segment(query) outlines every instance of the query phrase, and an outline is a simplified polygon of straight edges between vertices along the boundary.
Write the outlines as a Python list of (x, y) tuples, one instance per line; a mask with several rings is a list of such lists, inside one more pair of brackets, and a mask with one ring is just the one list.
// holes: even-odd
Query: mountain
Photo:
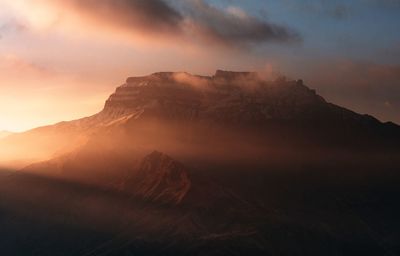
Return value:
[(366, 124), (387, 126), (391, 126), (394, 124), (382, 124), (373, 117), (366, 115), (360, 115), (348, 110), (326, 102), (323, 98), (304, 85), (302, 80), (294, 81), (287, 81), (283, 78), (270, 82), (262, 80), (256, 73), (246, 72), (237, 72), (217, 71), (215, 75), (211, 77), (194, 76), (186, 73), (157, 73), (144, 77), (132, 77), (127, 79), (126, 83), (117, 89), (106, 102), (105, 107), (99, 116), (106, 117), (113, 116), (113, 118), (130, 115), (134, 115), (136, 119), (143, 115), (156, 115), (160, 117), (189, 120), (204, 120), (222, 123), (239, 124), (251, 123), (258, 124), (267, 123), (273, 121), (294, 121), (307, 123), (311, 125), (322, 123), (330, 124), (339, 122), (338, 126), (345, 124), (349, 126)]
[(132, 177), (125, 180), (125, 189), (132, 191), (133, 194), (147, 200), (152, 200), (165, 203), (179, 204), (185, 197), (191, 186), (191, 182), (188, 171), (182, 164), (162, 153), (155, 151), (143, 159), (137, 171)]
[[(267, 139), (269, 144), (274, 143), (288, 142), (311, 145), (348, 145), (367, 148), (378, 147), (398, 147), (400, 139), (400, 127), (392, 123), (382, 123), (369, 115), (361, 115), (327, 102), (313, 90), (304, 85), (302, 80), (291, 81), (281, 78), (274, 81), (264, 81), (256, 73), (218, 71), (211, 77), (191, 75), (187, 73), (162, 72), (142, 77), (131, 77), (111, 95), (106, 102), (103, 110), (93, 116), (73, 121), (42, 127), (23, 133), (13, 135), (0, 141), (1, 157), (0, 162), (11, 161), (19, 161), (19, 166), (56, 157), (75, 150), (86, 144), (92, 138), (100, 134), (111, 133), (114, 141), (124, 133), (146, 133), (150, 136), (164, 141), (166, 137), (198, 143), (210, 137), (230, 136), (225, 140), (231, 140), (238, 134), (260, 134)], [(161, 134), (159, 126), (165, 127), (165, 134)], [(246, 138), (246, 140), (259, 140), (259, 138)]]
[(128, 78), (125, 84), (117, 88), (116, 92), (106, 101), (105, 108), (99, 115), (118, 117), (135, 114), (137, 119), (142, 114), (157, 114), (169, 118), (196, 120), (212, 120), (216, 122), (239, 123), (265, 123), (272, 120), (287, 121), (326, 122), (357, 123), (369, 123), (378, 125), (379, 121), (369, 115), (360, 115), (348, 110), (326, 102), (323, 98), (304, 85), (302, 80), (294, 81), (287, 81), (283, 78), (270, 82), (262, 80), (256, 73), (246, 72), (237, 72), (217, 71), (215, 75), (211, 77), (194, 76), (186, 73), (157, 73), (144, 77), (134, 77)]
[[(288, 81), (282, 78), (275, 81), (263, 81), (256, 73), (217, 71), (214, 76), (208, 77), (180, 73), (162, 72), (143, 77), (131, 77), (108, 98), (102, 111), (90, 117), (40, 128), (21, 134), (12, 136), (3, 141), (28, 150), (42, 150), (45, 144), (50, 153), (47, 158), (27, 164), (23, 171), (72, 180), (123, 191), (150, 201), (154, 200), (160, 203), (201, 205), (214, 204), (214, 200), (204, 201), (208, 193), (229, 201), (224, 189), (239, 182), (237, 196), (248, 190), (243, 188), (238, 177), (250, 169), (254, 172), (283, 170), (294, 173), (299, 166), (308, 166), (312, 169), (324, 168), (328, 165), (345, 166), (349, 163), (369, 169), (375, 166), (391, 165), (396, 167), (399, 162), (400, 144), (400, 127), (392, 123), (382, 123), (370, 116), (359, 114), (327, 102), (313, 90), (305, 86), (302, 81)], [(32, 141), (33, 149), (23, 141), (27, 138)], [(223, 180), (224, 185), (215, 185), (215, 180)]]
[[(394, 203), (400, 194), (398, 185), (400, 180), (400, 127), (392, 123), (383, 123), (368, 115), (362, 115), (328, 102), (301, 81), (289, 81), (283, 78), (272, 81), (264, 81), (256, 73), (218, 71), (212, 76), (197, 76), (186, 73), (163, 72), (141, 77), (131, 77), (108, 98), (102, 111), (90, 117), (38, 128), (24, 133), (11, 135), (0, 141), (0, 156), (22, 167), (18, 172), (0, 177), (0, 235), (8, 238), (0, 248), (8, 252), (28, 254), (33, 250), (42, 255), (358, 255), (399, 255), (400, 238), (398, 219), (400, 208)], [(26, 239), (24, 245), (14, 244), (23, 234)]]

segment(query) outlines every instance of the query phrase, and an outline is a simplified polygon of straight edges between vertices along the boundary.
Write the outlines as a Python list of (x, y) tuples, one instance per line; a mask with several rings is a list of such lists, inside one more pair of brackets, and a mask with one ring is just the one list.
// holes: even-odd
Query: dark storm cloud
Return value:
[[(140, 31), (149, 34), (158, 34), (162, 33), (174, 36), (179, 35), (184, 38), (197, 39), (201, 41), (216, 42), (228, 45), (240, 45), (250, 43), (262, 43), (271, 41), (286, 42), (292, 42), (299, 41), (300, 36), (290, 28), (272, 23), (248, 14), (237, 8), (221, 9), (213, 6), (202, 0), (175, 1), (155, 0), (59, 0), (62, 6), (66, 6), (73, 7), (77, 13), (82, 14), (103, 25), (119, 28), (134, 32)], [(50, 4), (55, 3), (48, 0)]]
[(300, 40), (299, 34), (287, 27), (269, 22), (248, 14), (243, 11), (243, 10), (233, 7), (226, 9), (220, 9), (210, 5), (202, 0), (192, 0), (187, 4), (186, 9), (188, 15), (187, 19), (192, 22), (194, 29), (208, 38), (224, 43), (229, 44), (258, 43), (270, 41), (287, 42), (295, 42)]

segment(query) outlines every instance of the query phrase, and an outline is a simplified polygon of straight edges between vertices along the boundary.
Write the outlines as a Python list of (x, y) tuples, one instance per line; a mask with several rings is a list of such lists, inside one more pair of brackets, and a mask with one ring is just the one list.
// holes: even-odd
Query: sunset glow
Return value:
[(0, 0), (0, 256), (64, 255), (109, 256), (189, 255), (288, 256), (296, 255), (353, 256), (400, 255), (400, 207), (397, 203), (400, 191), (400, 0)]
[[(399, 121), (399, 73), (400, 68), (397, 56), (400, 38), (393, 24), (399, 23), (396, 3), (371, 1), (358, 8), (358, 0), (346, 5), (340, 1), (324, 5), (311, 1), (306, 4), (272, 1), (260, 4), (256, 1), (238, 1), (227, 4), (217, 1), (192, 0), (186, 3), (157, 1), (141, 4), (125, 0), (117, 4), (113, 1), (41, 0), (3, 0), (0, 4), (0, 80), (0, 129), (20, 131), (47, 124), (93, 114), (101, 110), (106, 96), (128, 76), (149, 74), (155, 71), (186, 71), (199, 74), (210, 74), (219, 68), (230, 70), (251, 70), (275, 75), (282, 74), (294, 79), (301, 78), (328, 99), (363, 113), (371, 113), (383, 120)], [(373, 11), (382, 18), (375, 22), (369, 20), (364, 24), (364, 18)], [(331, 27), (329, 35), (319, 33), (325, 26)], [(317, 24), (310, 21), (317, 17), (321, 20)], [(376, 36), (370, 41), (370, 32)], [(355, 44), (362, 45), (353, 50)], [(234, 27), (239, 22), (241, 27)]]

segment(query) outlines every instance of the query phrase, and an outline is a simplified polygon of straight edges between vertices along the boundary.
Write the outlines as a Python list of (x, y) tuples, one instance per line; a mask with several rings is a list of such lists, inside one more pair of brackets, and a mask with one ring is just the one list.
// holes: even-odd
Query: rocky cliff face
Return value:
[(136, 118), (151, 115), (159, 117), (192, 120), (210, 120), (219, 122), (238, 123), (263, 123), (277, 120), (286, 121), (340, 122), (361, 123), (359, 122), (379, 123), (375, 118), (358, 114), (327, 102), (313, 90), (304, 85), (302, 80), (294, 81), (288, 81), (284, 79), (279, 79), (275, 81), (263, 81), (256, 73), (242, 72), (217, 71), (214, 76), (208, 77), (191, 75), (187, 73), (180, 73), (164, 72), (142, 77), (131, 77), (127, 79), (125, 84), (117, 88), (115, 93), (107, 100), (104, 109), (98, 116), (117, 118), (130, 115)]
[(131, 192), (136, 196), (145, 200), (168, 204), (179, 204), (185, 197), (191, 187), (191, 182), (188, 170), (180, 163), (160, 152), (155, 151), (144, 158), (139, 167), (132, 177), (126, 180), (125, 189)]
[(320, 108), (328, 105), (324, 99), (308, 88), (300, 81), (287, 81), (283, 80), (272, 82), (267, 82), (260, 79), (256, 73), (246, 72), (239, 72), (217, 71), (215, 75), (210, 77), (195, 76), (185, 73), (156, 73), (149, 76), (128, 78), (125, 84), (117, 88), (116, 92), (110, 96), (101, 115), (110, 116), (121, 116), (133, 114), (138, 116), (148, 112), (156, 112), (166, 117), (171, 117), (189, 119), (203, 119), (232, 122), (255, 121), (259, 122), (274, 119), (310, 118)]

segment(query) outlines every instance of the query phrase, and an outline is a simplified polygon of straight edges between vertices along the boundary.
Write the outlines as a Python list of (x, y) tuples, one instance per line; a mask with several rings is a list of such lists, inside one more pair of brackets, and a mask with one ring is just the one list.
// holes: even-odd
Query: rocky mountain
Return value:
[[(267, 140), (269, 145), (275, 140), (308, 144), (316, 144), (356, 146), (367, 148), (378, 147), (399, 147), (400, 127), (392, 123), (382, 123), (370, 116), (358, 114), (346, 109), (327, 102), (313, 90), (304, 85), (303, 81), (289, 81), (283, 78), (272, 81), (264, 81), (256, 73), (218, 71), (211, 77), (191, 75), (187, 73), (162, 72), (142, 77), (131, 77), (112, 94), (106, 102), (103, 110), (92, 116), (76, 120), (34, 129), (28, 132), (11, 135), (0, 141), (0, 162), (14, 164), (20, 167), (35, 162), (53, 158), (73, 151), (88, 143), (91, 139), (100, 136), (109, 138), (108, 144), (115, 143), (117, 136), (122, 142), (125, 135), (143, 134), (135, 137), (139, 140), (148, 137), (156, 138), (160, 141), (171, 140), (183, 140), (192, 144), (214, 136), (215, 140), (230, 133), (230, 137), (224, 139), (233, 141), (237, 134), (259, 134)], [(251, 138), (256, 140), (266, 142), (257, 138)], [(163, 135), (161, 130), (166, 131)]]
[(105, 108), (99, 115), (119, 117), (133, 114), (137, 119), (140, 115), (156, 113), (165, 117), (192, 120), (212, 120), (216, 122), (243, 123), (263, 123), (273, 120), (287, 121), (300, 120), (311, 122), (322, 122), (379, 123), (375, 118), (365, 115), (360, 115), (346, 109), (328, 103), (313, 90), (305, 86), (302, 80), (294, 81), (287, 81), (283, 78), (272, 82), (263, 81), (256, 73), (217, 71), (215, 75), (210, 77), (195, 76), (185, 73), (157, 73), (143, 77), (131, 77), (127, 79), (125, 84), (117, 88), (116, 92), (106, 101)]
[[(192, 131), (194, 126), (221, 127), (226, 130), (232, 131), (236, 129), (249, 129), (271, 137), (280, 138), (286, 137), (292, 141), (301, 140), (318, 144), (337, 144), (368, 147), (380, 145), (398, 147), (400, 143), (400, 127), (393, 123), (382, 123), (370, 115), (362, 115), (328, 102), (304, 84), (302, 80), (289, 81), (284, 78), (280, 78), (274, 81), (266, 81), (260, 78), (257, 73), (245, 72), (232, 72), (218, 70), (214, 75), (209, 77), (192, 75), (185, 73), (173, 73), (169, 72), (157, 73), (143, 77), (131, 77), (111, 95), (107, 101), (103, 110), (92, 118), (102, 120), (116, 120), (123, 119), (132, 124), (137, 123), (141, 120), (164, 120), (168, 123), (176, 122)], [(199, 136), (204, 129), (196, 130), (195, 136)]]
[(146, 200), (169, 204), (179, 204), (184, 198), (190, 189), (191, 187), (191, 182), (188, 169), (180, 163), (168, 156), (159, 152), (155, 151), (144, 158), (140, 164), (139, 168), (129, 175), (131, 176), (124, 180), (124, 190), (129, 191), (136, 196)]

